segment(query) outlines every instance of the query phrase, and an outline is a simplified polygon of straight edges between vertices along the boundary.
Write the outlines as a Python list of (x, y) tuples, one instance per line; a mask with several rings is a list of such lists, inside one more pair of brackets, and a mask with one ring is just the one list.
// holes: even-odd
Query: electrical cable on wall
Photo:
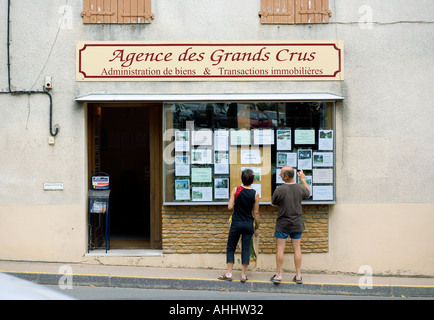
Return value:
[(53, 133), (52, 120), (52, 112), (53, 108), (52, 97), (50, 93), (46, 90), (36, 91), (38, 90), (31, 90), (25, 91), (27, 90), (13, 91), (11, 88), (10, 64), (10, 10), (11, 4), (10, 0), (8, 0), (8, 4), (7, 25), (7, 55), (8, 77), (8, 91), (1, 91), (0, 94), (29, 94), (27, 95), (36, 94), (46, 94), (49, 98), (49, 110), (50, 110), (49, 114), (50, 118), (49, 123), (49, 129), (51, 136), (55, 137), (59, 133), (59, 128), (55, 128)]

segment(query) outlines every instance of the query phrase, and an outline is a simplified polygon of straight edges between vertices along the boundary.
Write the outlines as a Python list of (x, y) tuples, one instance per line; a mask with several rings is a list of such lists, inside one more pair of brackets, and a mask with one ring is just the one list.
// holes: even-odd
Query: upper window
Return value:
[(261, 0), (261, 11), (258, 13), (261, 18), (261, 23), (266, 24), (313, 24), (328, 23), (331, 12), (328, 7), (329, 0)]
[(100, 23), (123, 24), (131, 24), (150, 23), (154, 19), (154, 15), (151, 11), (151, 0), (83, 0), (83, 8), (82, 15), (84, 23), (93, 24)]

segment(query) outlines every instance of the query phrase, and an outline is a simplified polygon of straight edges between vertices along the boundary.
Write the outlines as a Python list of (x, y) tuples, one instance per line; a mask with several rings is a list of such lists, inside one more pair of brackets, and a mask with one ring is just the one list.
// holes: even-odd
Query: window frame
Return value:
[[(253, 101), (249, 100), (244, 102), (242, 101), (237, 101), (229, 100), (227, 101), (205, 101), (202, 103), (277, 103), (292, 103), (296, 102), (309, 103), (325, 103), (326, 108), (327, 110), (327, 104), (331, 103), (331, 117), (333, 118), (326, 121), (330, 121), (333, 132), (333, 146), (331, 151), (333, 154), (333, 178), (332, 186), (333, 188), (333, 200), (313, 200), (312, 196), (307, 200), (302, 201), (302, 205), (312, 205), (325, 204), (329, 205), (336, 204), (336, 105), (337, 101), (323, 100), (282, 101)], [(227, 205), (229, 201), (194, 201), (191, 197), (188, 202), (182, 200), (178, 201), (174, 200), (170, 201), (166, 201), (166, 187), (173, 187), (173, 185), (168, 186), (166, 180), (166, 164), (163, 162), (163, 205), (167, 206), (180, 205), (187, 205), (191, 206), (204, 205)], [(165, 102), (163, 105), (163, 150), (174, 140), (169, 141), (164, 137), (166, 128), (166, 104), (176, 104), (173, 102)], [(271, 168), (272, 172), (271, 177), (275, 179), (275, 175), (272, 173), (278, 169), (277, 160)], [(200, 103), (200, 101), (176, 101), (176, 103)], [(260, 205), (270, 205), (272, 201), (260, 201)], [(212, 169), (212, 182), (209, 183), (212, 185), (214, 195), (214, 172)], [(273, 186), (277, 186), (276, 182), (271, 181), (271, 192), (274, 192)], [(192, 194), (191, 171), (190, 172), (190, 195)], [(174, 172), (173, 175), (173, 183), (175, 183), (176, 177)], [(296, 128), (291, 128), (293, 135)], [(277, 128), (273, 128), (275, 136)], [(192, 167), (192, 163), (190, 161), (190, 171)], [(312, 150), (312, 158), (313, 156), (313, 152), (318, 150)], [(173, 164), (173, 170), (175, 170), (175, 166)], [(274, 156), (277, 158), (277, 152)], [(173, 199), (175, 198), (175, 194), (173, 194)], [(323, 130), (320, 127), (318, 130)], [(212, 148), (215, 147), (213, 143)], [(213, 130), (213, 128), (207, 128)], [(252, 131), (255, 128), (251, 128)], [(229, 193), (231, 190), (229, 187)], [(229, 176), (230, 181), (230, 173)]]
[[(330, 0), (281, 0), (277, 2), (273, 0), (261, 0), (261, 10), (258, 14), (262, 24), (287, 24), (291, 25), (308, 24), (329, 24), (329, 19), (332, 15), (329, 4)], [(303, 8), (308, 2), (311, 7), (309, 8)]]
[[(101, 2), (98, 0), (83, 0), (83, 8), (81, 15), (83, 18), (83, 24), (150, 24), (154, 18), (151, 7), (152, 4), (151, 0), (105, 0)], [(126, 1), (128, 1), (129, 5), (126, 5)], [(102, 8), (97, 6), (102, 4)], [(135, 1), (135, 5), (131, 2)]]

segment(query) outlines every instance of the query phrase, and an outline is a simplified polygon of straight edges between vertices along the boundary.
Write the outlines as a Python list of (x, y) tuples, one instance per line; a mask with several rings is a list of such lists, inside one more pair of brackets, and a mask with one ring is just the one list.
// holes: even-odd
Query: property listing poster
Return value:
[[(200, 202), (227, 201), (230, 195), (231, 175), (231, 167), (232, 161), (240, 161), (237, 169), (239, 177), (244, 169), (252, 169), (254, 173), (254, 181), (252, 185), (259, 194), (266, 188), (273, 189), (284, 183), (280, 175), (282, 167), (290, 166), (297, 170), (303, 170), (308, 185), (311, 191), (311, 200), (318, 201), (334, 201), (335, 170), (334, 165), (334, 131), (329, 129), (297, 128), (257, 129), (248, 130), (244, 129), (217, 129), (213, 130), (209, 129), (191, 130), (176, 130), (174, 142), (174, 161), (175, 201)], [(273, 177), (271, 185), (263, 185), (262, 178), (262, 146), (269, 146), (273, 151), (272, 155)], [(231, 159), (231, 148), (237, 148), (238, 159)], [(299, 183), (299, 179), (295, 175), (294, 180)]]

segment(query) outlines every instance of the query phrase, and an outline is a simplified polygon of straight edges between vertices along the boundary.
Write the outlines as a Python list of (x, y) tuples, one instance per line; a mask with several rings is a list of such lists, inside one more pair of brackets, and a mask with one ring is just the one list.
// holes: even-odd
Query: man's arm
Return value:
[(304, 187), (309, 191), (309, 194), (311, 194), (311, 191), (309, 186), (305, 180), (305, 175), (303, 171), (304, 170), (299, 170), (301, 171), (297, 171), (297, 174)]

